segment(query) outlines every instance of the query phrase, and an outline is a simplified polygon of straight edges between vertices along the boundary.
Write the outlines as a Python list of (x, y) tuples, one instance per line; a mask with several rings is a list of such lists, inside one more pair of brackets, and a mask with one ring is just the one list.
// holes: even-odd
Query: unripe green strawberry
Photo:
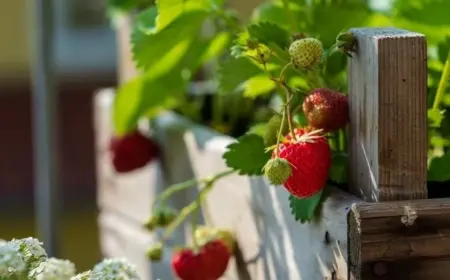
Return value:
[(318, 40), (314, 38), (303, 38), (305, 39), (300, 39), (293, 42), (289, 48), (289, 53), (291, 57), (292, 62), (296, 68), (303, 68), (310, 69), (316, 67), (320, 62), (323, 54), (322, 43)]
[(316, 129), (321, 129), (325, 132), (331, 132), (345, 127), (349, 120), (348, 96), (325, 88), (318, 88), (320, 89), (315, 89), (307, 96), (302, 105), (304, 113), (307, 118), (310, 125)]
[(290, 163), (285, 159), (281, 158), (273, 158), (268, 161), (264, 167), (264, 173), (266, 177), (272, 185), (283, 185), (292, 174), (292, 171)]
[[(266, 148), (267, 147), (274, 145), (277, 143), (277, 137), (281, 124), (282, 120), (282, 116), (281, 116), (277, 114), (273, 116), (272, 116), (270, 120), (268, 121), (266, 129), (263, 137)], [(285, 120), (283, 126), (282, 131), (282, 135), (285, 135), (289, 130), (289, 126), (287, 120)]]
[(160, 243), (155, 243), (147, 252), (147, 257), (152, 261), (160, 261), (162, 257), (163, 249), (163, 245)]
[(178, 214), (176, 210), (171, 208), (170, 208), (165, 207), (161, 209), (157, 209), (150, 218), (145, 224), (145, 227), (151, 231), (152, 231), (158, 227), (163, 228), (170, 224), (177, 216)]

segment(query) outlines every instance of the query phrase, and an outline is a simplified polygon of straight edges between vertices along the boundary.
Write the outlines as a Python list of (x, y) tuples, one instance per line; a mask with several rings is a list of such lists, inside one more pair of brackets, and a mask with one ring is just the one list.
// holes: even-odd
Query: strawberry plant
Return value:
[[(228, 146), (223, 158), (229, 169), (208, 178), (195, 179), (168, 187), (155, 201), (153, 215), (147, 225), (148, 229), (164, 228), (162, 242), (149, 250), (149, 258), (159, 260), (164, 245), (175, 229), (190, 216), (193, 226), (193, 236), (196, 236), (196, 214), (217, 180), (234, 173), (246, 176), (263, 175), (274, 185), (282, 185), (290, 195), (288, 200), (294, 219), (301, 222), (309, 222), (320, 213), (320, 206), (326, 198), (327, 186), (345, 187), (347, 180), (347, 135), (346, 126), (349, 120), (345, 65), (354, 52), (356, 42), (348, 28), (354, 26), (382, 26), (391, 24), (387, 13), (377, 12), (370, 8), (368, 1), (305, 1), (297, 0), (267, 1), (256, 8), (251, 19), (244, 23), (238, 20), (235, 12), (226, 7), (223, 0), (159, 0), (142, 8), (142, 1), (123, 1), (123, 9), (128, 10), (132, 7), (141, 11), (135, 17), (131, 41), (134, 62), (140, 70), (140, 75), (120, 86), (115, 97), (113, 116), (116, 135), (133, 134), (141, 118), (156, 118), (161, 111), (178, 109), (188, 115), (189, 105), (186, 99), (187, 88), (202, 66), (207, 65), (212, 71), (207, 72), (208, 78), (217, 85), (217, 92), (213, 95), (215, 108), (219, 111), (237, 96), (247, 104), (252, 104), (256, 98), (270, 99), (270, 116), (261, 119)], [(450, 172), (442, 170), (442, 166), (450, 163), (449, 142), (446, 137), (450, 135), (450, 120), (444, 110), (450, 103), (446, 92), (450, 69), (449, 60), (450, 40), (443, 40), (433, 35), (430, 43), (436, 47), (438, 55), (430, 54), (430, 111), (430, 153), (429, 180), (442, 182), (450, 180)], [(205, 244), (193, 238), (193, 248), (182, 248), (173, 259), (174, 270), (183, 279), (197, 279), (195, 275), (186, 276), (195, 268), (204, 267), (208, 261), (203, 248), (215, 240), (224, 240), (214, 234)], [(179, 212), (169, 208), (166, 202), (173, 194), (198, 185), (202, 186), (198, 198)], [(412, 24), (407, 15), (407, 8), (402, 1), (397, 1), (397, 14), (392, 20), (404, 27)], [(224, 265), (226, 257), (224, 253), (215, 253), (223, 257)], [(203, 32), (207, 25), (213, 32)], [(422, 26), (422, 33), (428, 30)]]

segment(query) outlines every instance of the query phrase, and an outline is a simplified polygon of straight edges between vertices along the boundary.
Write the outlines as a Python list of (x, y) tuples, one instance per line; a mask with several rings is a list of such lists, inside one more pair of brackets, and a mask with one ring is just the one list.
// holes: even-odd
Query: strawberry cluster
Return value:
[[(278, 132), (283, 135), (282, 139), (278, 139), (272, 154), (272, 159), (268, 161), (264, 168), (264, 174), (272, 185), (283, 185), (288, 192), (299, 199), (313, 196), (323, 189), (327, 180), (331, 166), (332, 154), (330, 146), (325, 134), (345, 128), (349, 120), (348, 99), (346, 95), (327, 88), (315, 88), (307, 95), (302, 104), (301, 108), (309, 124), (307, 128), (292, 128), (287, 132), (283, 123), (279, 123), (276, 131), (272, 128), (265, 133), (274, 136)], [(317, 39), (309, 38), (302, 38), (293, 42), (289, 50), (291, 57), (291, 62), (294, 67), (310, 70), (319, 65), (322, 53), (321, 44)], [(285, 107), (285, 114), (291, 114)], [(272, 145), (274, 140), (269, 141)]]

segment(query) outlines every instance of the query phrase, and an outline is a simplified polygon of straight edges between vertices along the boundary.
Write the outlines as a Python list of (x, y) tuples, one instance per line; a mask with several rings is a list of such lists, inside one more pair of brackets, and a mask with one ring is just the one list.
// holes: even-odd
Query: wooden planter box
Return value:
[[(426, 175), (427, 169), (426, 42), (422, 35), (396, 29), (354, 29), (358, 44), (357, 54), (350, 61), (349, 73), (351, 122), (349, 140), (351, 191), (354, 195), (335, 189), (325, 203), (321, 220), (310, 224), (300, 224), (291, 217), (285, 189), (271, 186), (261, 177), (230, 176), (219, 181), (210, 195), (203, 215), (208, 224), (232, 229), (236, 233), (241, 253), (235, 257), (223, 279), (287, 280), (384, 279), (448, 279), (450, 267), (450, 235), (450, 199), (427, 199)], [(173, 113), (162, 114), (149, 125), (144, 122), (143, 127), (152, 127), (152, 134), (162, 143), (164, 152), (161, 160), (133, 173), (118, 176), (112, 172), (105, 146), (111, 131), (109, 116), (114, 90), (108, 89), (99, 92), (95, 98), (98, 165), (99, 206), (101, 211), (99, 218), (102, 250), (107, 257), (122, 256), (136, 264), (142, 279), (173, 279), (170, 269), (170, 251), (166, 252), (161, 264), (154, 264), (146, 260), (145, 252), (157, 236), (143, 229), (142, 224), (149, 215), (153, 199), (164, 186), (196, 177), (208, 176), (227, 169), (221, 156), (225, 148), (233, 139), (192, 123)], [(196, 190), (174, 198), (173, 206), (180, 209), (195, 196)], [(181, 228), (175, 235), (173, 243), (189, 242), (189, 228)]]

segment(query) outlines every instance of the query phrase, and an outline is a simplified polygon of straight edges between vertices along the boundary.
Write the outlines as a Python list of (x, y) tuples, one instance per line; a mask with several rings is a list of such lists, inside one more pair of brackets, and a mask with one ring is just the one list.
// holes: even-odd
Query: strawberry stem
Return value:
[(282, 136), (282, 133), (286, 117), (286, 107), (283, 108), (281, 123), (278, 133), (277, 137), (277, 141), (275, 149), (275, 154), (278, 159), (279, 156), (279, 146), (280, 140)]
[(165, 204), (166, 201), (174, 194), (187, 189), (191, 187), (193, 187), (200, 183), (206, 183), (210, 181), (211, 180), (216, 181), (236, 171), (233, 170), (228, 170), (216, 174), (212, 177), (208, 178), (194, 179), (196, 178), (192, 179), (176, 184), (174, 184), (166, 188), (155, 200), (153, 204), (153, 209), (155, 209), (157, 204)]
[(290, 102), (292, 99), (292, 97), (290, 92), (287, 88), (286, 90), (286, 93), (287, 101), (285, 105), (285, 114), (286, 112), (288, 122), (289, 130), (293, 139), (294, 141), (295, 139), (295, 133), (293, 128), (292, 115), (290, 104)]
[(446, 62), (445, 63), (441, 78), (439, 82), (438, 88), (435, 97), (433, 104), (432, 109), (438, 109), (443, 98), (444, 98), (446, 89), (448, 85), (448, 83), (450, 76), (450, 51), (449, 51)]
[[(195, 235), (195, 234), (197, 227), (198, 221), (198, 217), (200, 214), (200, 210), (202, 203), (201, 198), (201, 194), (200, 192), (195, 201), (195, 206), (190, 219), (191, 223), (191, 235), (194, 253), (198, 253), (199, 247), (198, 241)], [(212, 184), (208, 182), (204, 188), (204, 189), (208, 188), (212, 188)]]
[[(235, 170), (228, 170), (218, 173), (211, 177), (207, 178), (203, 178), (199, 180), (194, 182), (194, 186), (197, 183), (202, 183), (206, 185), (200, 190), (197, 199), (186, 206), (181, 210), (179, 214), (168, 226), (165, 230), (161, 242), (163, 243), (169, 239), (175, 229), (179, 227), (185, 220), (189, 216), (199, 209), (206, 198), (208, 193), (213, 187), (215, 182), (222, 178), (227, 176), (235, 172)], [(168, 191), (168, 189), (162, 194), (166, 194), (165, 200), (166, 199), (172, 194), (177, 191)], [(184, 183), (180, 184), (174, 185), (170, 188), (178, 186)], [(186, 181), (191, 183), (195, 180), (189, 180), (191, 181)], [(179, 188), (175, 190), (181, 190)], [(163, 197), (161, 195), (159, 198)], [(168, 192), (170, 195), (167, 195)]]

